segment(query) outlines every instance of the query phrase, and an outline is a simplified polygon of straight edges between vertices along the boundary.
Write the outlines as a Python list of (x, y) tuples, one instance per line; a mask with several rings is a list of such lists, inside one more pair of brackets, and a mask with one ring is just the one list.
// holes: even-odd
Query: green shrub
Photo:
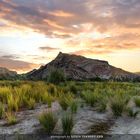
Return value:
[(53, 131), (56, 125), (57, 121), (57, 120), (53, 113), (51, 112), (43, 112), (39, 117), (39, 121), (40, 123), (44, 128), (47, 132), (49, 134), (51, 134)]
[(70, 135), (73, 127), (74, 126), (73, 119), (73, 118), (71, 114), (67, 114), (67, 112), (62, 118), (61, 122), (62, 121), (63, 134), (68, 135)]
[(72, 114), (77, 112), (78, 107), (77, 100), (75, 100), (71, 103), (70, 107)]
[(128, 115), (131, 117), (136, 118), (139, 113), (139, 111), (135, 111), (131, 108), (128, 108), (127, 111), (128, 111)]
[(0, 101), (0, 118), (1, 120), (4, 114), (4, 106)]
[(62, 82), (65, 82), (65, 78), (66, 79), (63, 71), (59, 69), (55, 69), (51, 71), (48, 77), (48, 82), (55, 84), (58, 84)]
[(134, 101), (137, 107), (140, 107), (140, 98), (135, 98)]

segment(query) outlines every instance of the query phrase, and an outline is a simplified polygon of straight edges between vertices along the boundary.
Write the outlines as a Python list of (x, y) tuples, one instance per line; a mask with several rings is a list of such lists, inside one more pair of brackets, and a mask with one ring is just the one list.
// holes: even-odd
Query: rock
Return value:
[(60, 52), (56, 58), (52, 61), (44, 66), (41, 66), (38, 70), (34, 70), (28, 73), (27, 76), (28, 79), (42, 80), (47, 78), (52, 69), (59, 69), (63, 70), (65, 74), (67, 79), (72, 80), (79, 80), (83, 81), (88, 80), (122, 80), (120, 81), (131, 80), (140, 79), (140, 77), (137, 75), (123, 70), (112, 66), (106, 61), (105, 61), (94, 59), (87, 58), (82, 56), (74, 55), (67, 54)]

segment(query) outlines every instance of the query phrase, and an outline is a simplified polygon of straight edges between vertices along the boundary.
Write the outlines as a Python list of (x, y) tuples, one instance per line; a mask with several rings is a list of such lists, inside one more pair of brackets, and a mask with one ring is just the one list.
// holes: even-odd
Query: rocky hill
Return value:
[(80, 81), (87, 80), (93, 80), (97, 79), (106, 80), (119, 80), (123, 81), (128, 80), (134, 80), (139, 78), (139, 76), (137, 75), (123, 70), (112, 66), (106, 61), (98, 60), (94, 59), (90, 59), (82, 56), (74, 55), (67, 54), (60, 52), (56, 58), (52, 61), (44, 66), (42, 66), (37, 70), (32, 70), (34, 71), (30, 72), (27, 74), (27, 78), (37, 80), (42, 80), (47, 78), (52, 69), (59, 69), (63, 70), (67, 78), (67, 79), (74, 80), (82, 80)]
[(0, 79), (5, 80), (9, 79), (7, 80), (14, 79), (17, 77), (17, 72), (8, 70), (7, 68), (0, 67)]

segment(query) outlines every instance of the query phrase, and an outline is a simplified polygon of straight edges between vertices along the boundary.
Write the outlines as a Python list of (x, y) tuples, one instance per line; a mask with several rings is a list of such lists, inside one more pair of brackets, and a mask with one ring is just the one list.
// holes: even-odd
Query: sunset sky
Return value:
[(140, 71), (140, 0), (0, 0), (0, 67), (6, 67), (12, 70), (15, 70), (19, 73), (23, 73), (31, 70), (49, 62), (56, 57), (56, 56), (60, 51), (66, 53), (81, 55), (91, 58), (106, 60), (113, 66), (119, 67), (131, 72), (135, 72)]

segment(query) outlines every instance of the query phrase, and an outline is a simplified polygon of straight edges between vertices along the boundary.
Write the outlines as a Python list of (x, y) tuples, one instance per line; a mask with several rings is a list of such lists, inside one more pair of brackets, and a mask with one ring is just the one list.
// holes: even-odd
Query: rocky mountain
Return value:
[(17, 72), (8, 70), (7, 68), (0, 67), (0, 79), (5, 80), (10, 79), (8, 80), (12, 79), (15, 79), (17, 76)]
[(98, 79), (107, 80), (119, 80), (123, 81), (128, 80), (134, 80), (139, 78), (140, 77), (136, 74), (131, 73), (115, 67), (110, 65), (107, 61), (98, 60), (96, 59), (92, 59), (81, 56), (69, 54), (67, 54), (60, 52), (56, 58), (52, 61), (44, 66), (42, 66), (37, 70), (33, 70), (33, 71), (28, 73), (27, 76), (27, 78), (37, 80), (42, 80), (47, 78), (50, 72), (54, 69), (59, 69), (63, 70), (67, 78), (67, 79), (72, 80), (94, 80)]

